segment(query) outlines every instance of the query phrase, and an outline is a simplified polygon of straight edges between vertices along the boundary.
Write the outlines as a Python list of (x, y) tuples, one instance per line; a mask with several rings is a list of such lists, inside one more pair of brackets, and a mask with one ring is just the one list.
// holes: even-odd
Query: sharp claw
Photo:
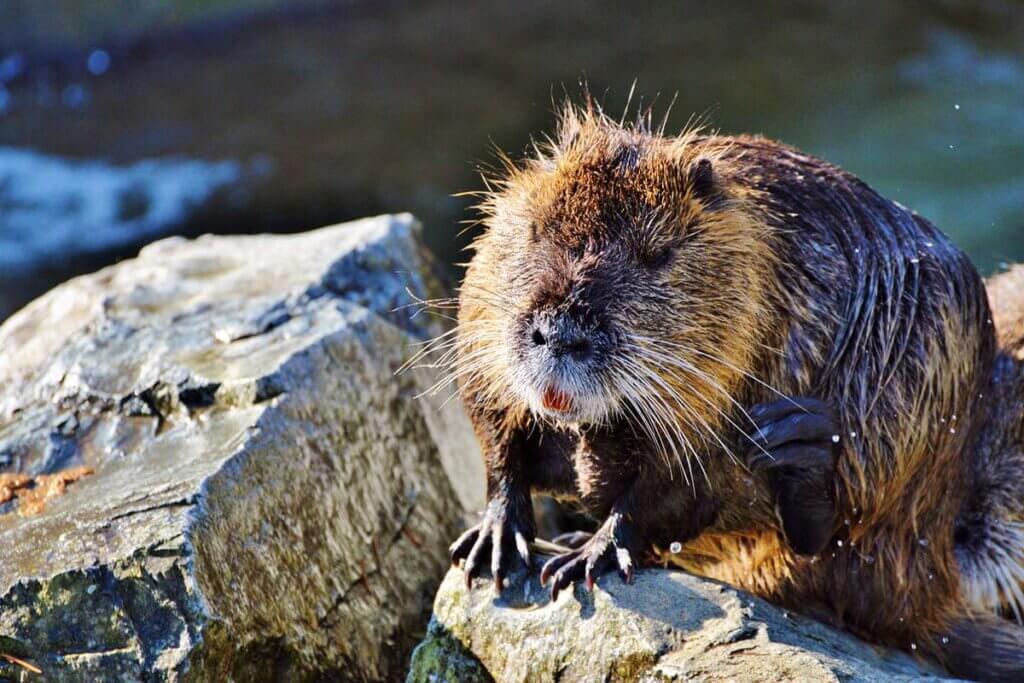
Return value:
[(516, 532), (515, 537), (515, 543), (517, 550), (525, 565), (528, 573), (532, 571), (532, 567), (531, 556), (527, 540), (521, 532)]
[(568, 560), (567, 555), (560, 555), (552, 558), (545, 563), (541, 570), (540, 579), (542, 585), (546, 584)]
[(615, 550), (616, 560), (619, 567), (620, 573), (623, 579), (627, 584), (632, 583), (633, 575), (633, 562), (632, 557), (629, 551), (623, 548), (619, 548)]
[(449, 553), (453, 566), (458, 566), (459, 562), (467, 557), (478, 536), (479, 527), (473, 527), (465, 532), (449, 546)]
[(472, 580), (479, 571), (480, 567), (480, 555), (487, 544), (487, 536), (482, 533), (478, 535), (477, 539), (469, 553), (464, 568), (467, 588), (471, 588), (472, 584)]

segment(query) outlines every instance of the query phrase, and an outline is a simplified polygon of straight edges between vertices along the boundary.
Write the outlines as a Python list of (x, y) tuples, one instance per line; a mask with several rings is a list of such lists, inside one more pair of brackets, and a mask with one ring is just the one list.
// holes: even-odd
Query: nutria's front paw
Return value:
[(613, 513), (605, 523), (587, 540), (571, 551), (554, 557), (547, 562), (541, 570), (540, 580), (543, 585), (552, 578), (551, 592), (552, 600), (557, 600), (558, 593), (575, 581), (585, 580), (588, 590), (592, 590), (596, 579), (614, 568), (618, 569), (624, 581), (631, 583), (639, 545), (637, 536), (631, 526), (618, 514)]
[(747, 465), (753, 471), (792, 467), (804, 468), (833, 467), (833, 440), (837, 435), (837, 420), (829, 405), (817, 399), (795, 398), (760, 404), (750, 409), (748, 414), (756, 427), (750, 438), (753, 445), (747, 454)]
[(838, 421), (830, 405), (815, 399), (798, 398), (781, 400), (756, 406), (748, 413), (758, 429), (748, 437), (754, 444), (747, 454), (747, 464), (750, 471), (766, 473), (774, 493), (776, 507), (787, 541), (796, 553), (806, 555), (816, 555), (829, 541), (833, 532), (835, 517), (833, 490), (836, 445), (838, 441)]
[(461, 560), (465, 560), (464, 570), (467, 587), (471, 585), (473, 577), (478, 576), (485, 562), (486, 553), (490, 552), (490, 567), (496, 588), (500, 593), (511, 562), (523, 562), (528, 572), (531, 568), (529, 544), (534, 540), (536, 533), (532, 508), (528, 502), (514, 503), (504, 499), (495, 499), (490, 502), (481, 522), (464, 533), (449, 548), (453, 565), (458, 565)]

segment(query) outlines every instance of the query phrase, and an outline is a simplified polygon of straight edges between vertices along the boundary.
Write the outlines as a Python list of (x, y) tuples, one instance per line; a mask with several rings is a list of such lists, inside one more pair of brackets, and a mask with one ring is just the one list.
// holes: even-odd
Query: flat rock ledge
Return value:
[(731, 587), (677, 571), (647, 570), (638, 573), (633, 585), (626, 585), (616, 576), (603, 576), (592, 594), (579, 585), (552, 604), (547, 591), (539, 585), (536, 572), (529, 578), (521, 571), (498, 598), (490, 580), (479, 580), (467, 591), (461, 570), (451, 569), (438, 592), (427, 637), (414, 652), (407, 683), (524, 683), (616, 681), (747, 681), (763, 683), (773, 681), (875, 681), (946, 680), (940, 670), (900, 652), (872, 646), (811, 619), (785, 611)]
[(457, 403), (416, 399), (436, 378), (426, 370), (394, 374), (416, 350), (415, 342), (438, 333), (437, 325), (408, 306), (411, 291), (422, 298), (439, 295), (415, 221), (408, 215), (379, 217), (296, 235), (164, 240), (144, 248), (137, 258), (61, 285), (9, 319), (0, 329), (0, 471), (19, 483), (51, 473), (91, 471), (35, 510), (15, 496), (0, 505), (0, 656), (0, 678), (53, 681), (396, 680), (406, 675), (409, 653), (424, 631), (434, 592), (446, 569), (445, 545), (458, 533), (465, 511), (482, 508), (482, 464), (468, 421)]

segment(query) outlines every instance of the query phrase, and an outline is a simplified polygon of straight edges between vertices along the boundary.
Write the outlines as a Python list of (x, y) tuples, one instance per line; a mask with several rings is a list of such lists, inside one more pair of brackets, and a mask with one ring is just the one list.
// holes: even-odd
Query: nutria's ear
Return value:
[(701, 158), (689, 169), (689, 180), (693, 196), (703, 199), (708, 199), (716, 194), (714, 171), (711, 161), (705, 158)]

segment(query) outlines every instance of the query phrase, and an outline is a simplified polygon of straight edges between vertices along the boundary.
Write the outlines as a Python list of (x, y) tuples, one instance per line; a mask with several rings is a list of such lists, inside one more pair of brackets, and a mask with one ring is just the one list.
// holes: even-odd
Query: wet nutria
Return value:
[[(489, 505), (482, 521), (452, 545), (453, 562), (464, 560), (468, 580), (488, 564), (499, 587), (512, 562), (527, 561), (535, 530), (530, 495), (539, 490), (576, 501), (603, 524), (587, 542), (544, 565), (554, 591), (617, 567), (628, 580), (635, 564), (656, 550), (695, 572), (721, 579), (791, 608), (810, 610), (873, 640), (934, 655), (958, 675), (990, 680), (1024, 680), (1024, 631), (1008, 618), (1024, 607), (1024, 418), (1024, 334), (996, 336), (984, 284), (966, 257), (928, 221), (885, 198), (836, 167), (764, 138), (685, 134), (668, 138), (646, 118), (624, 125), (589, 105), (564, 109), (556, 138), (491, 182), (482, 204), (484, 227), (461, 289), (457, 329), (447, 351), (485, 454)], [(1012, 305), (995, 304), (1013, 319)]]

